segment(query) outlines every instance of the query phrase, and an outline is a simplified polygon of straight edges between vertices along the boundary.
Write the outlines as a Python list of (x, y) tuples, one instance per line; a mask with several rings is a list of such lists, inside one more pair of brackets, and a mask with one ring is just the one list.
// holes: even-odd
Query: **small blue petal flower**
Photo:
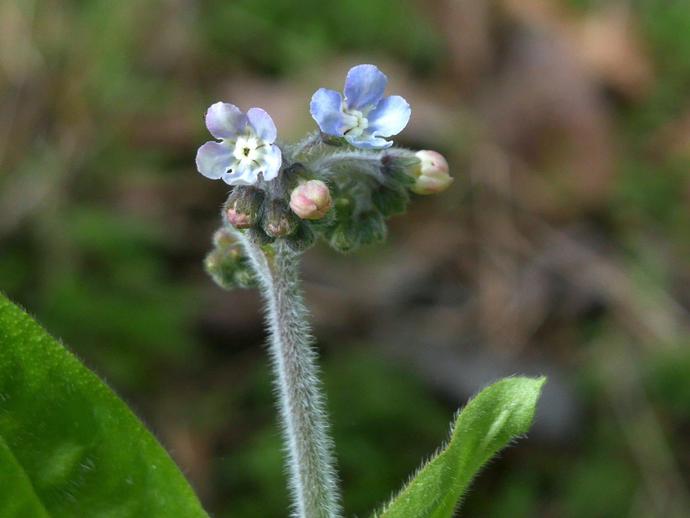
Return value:
[(409, 121), (411, 111), (408, 103), (400, 96), (383, 97), (387, 81), (386, 77), (375, 65), (359, 65), (351, 68), (347, 75), (344, 91), (344, 99), (338, 92), (322, 88), (313, 95), (310, 106), (310, 112), (323, 133), (338, 137), (343, 137), (353, 146), (366, 149), (390, 147), (393, 143), (382, 137), (390, 137), (402, 131)]
[(277, 134), (274, 122), (266, 112), (259, 108), (252, 108), (245, 114), (232, 104), (219, 102), (212, 105), (208, 110), (206, 116), (206, 125), (212, 135), (221, 142), (209, 141), (202, 145), (197, 152), (196, 163), (198, 171), (203, 175), (212, 179), (221, 179), (229, 185), (250, 185), (256, 183), (260, 174), (266, 182), (276, 178), (282, 165), (282, 155), (280, 149), (274, 144)]

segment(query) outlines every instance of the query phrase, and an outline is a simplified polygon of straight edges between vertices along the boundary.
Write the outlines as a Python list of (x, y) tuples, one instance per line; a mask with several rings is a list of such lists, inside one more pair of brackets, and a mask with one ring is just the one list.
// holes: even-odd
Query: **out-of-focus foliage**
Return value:
[(302, 0), (297, 4), (289, 0), (239, 0), (229, 5), (221, 0), (213, 0), (203, 4), (201, 15), (209, 48), (213, 50), (215, 60), (221, 66), (249, 67), (271, 73), (294, 74), (304, 65), (331, 58), (336, 52), (353, 51), (368, 55), (385, 53), (409, 62), (416, 67), (427, 68), (438, 59), (439, 41), (429, 23), (420, 22), (414, 14), (419, 8), (409, 1), (383, 0), (372, 2), (365, 1), (324, 3), (317, 0)]
[[(31, 311), (132, 402), (190, 477), (214, 516), (256, 517), (256, 501), (264, 501), (263, 516), (285, 516), (279, 444), (266, 372), (259, 300), (253, 292), (224, 294), (210, 283), (201, 269), (226, 191), (194, 173), (194, 150), (206, 137), (201, 114), (216, 99), (268, 109), (286, 140), (311, 128), (307, 101), (318, 86), (340, 89), (344, 71), (361, 61), (377, 63), (414, 108), (411, 123), (402, 135), (404, 145), (438, 149), (448, 157), (456, 182), (449, 192), (434, 199), (413, 199), (407, 216), (392, 219), (388, 244), (339, 259), (318, 248), (307, 255), (304, 273), (324, 362), (347, 509), (363, 516), (399, 487), (425, 454), (430, 455), (447, 433), (447, 415), (482, 385), (511, 373), (550, 375), (531, 436), (481, 473), (464, 508), (464, 516), (657, 516), (687, 510), (690, 367), (686, 357), (689, 332), (690, 184), (690, 5), (682, 1), (511, 0), (376, 2), (251, 1), (11, 0), (0, 4), (0, 288)], [(367, 353), (350, 353), (364, 339)]]

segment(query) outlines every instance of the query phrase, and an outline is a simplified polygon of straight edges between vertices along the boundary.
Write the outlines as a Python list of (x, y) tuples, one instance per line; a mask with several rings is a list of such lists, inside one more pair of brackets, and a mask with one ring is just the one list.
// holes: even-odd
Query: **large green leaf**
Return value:
[(136, 517), (206, 517), (193, 491), (170, 457), (121, 400), (94, 375), (25, 313), (0, 295), (0, 518), (83, 517), (115, 518)]
[(448, 445), (423, 466), (402, 491), (375, 516), (379, 518), (447, 518), (452, 516), (469, 484), (478, 471), (491, 457), (515, 438), (526, 433), (531, 425), (544, 378), (535, 379), (519, 377), (502, 380), (486, 388), (470, 401), (457, 417)]

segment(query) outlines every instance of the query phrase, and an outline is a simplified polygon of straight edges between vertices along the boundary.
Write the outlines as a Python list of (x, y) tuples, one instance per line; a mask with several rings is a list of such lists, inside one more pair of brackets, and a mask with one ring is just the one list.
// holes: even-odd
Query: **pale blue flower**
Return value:
[(256, 183), (260, 173), (266, 181), (276, 178), (282, 163), (282, 155), (280, 149), (274, 144), (277, 134), (275, 125), (269, 114), (259, 108), (252, 108), (245, 114), (237, 107), (229, 103), (217, 102), (208, 109), (205, 120), (208, 131), (219, 141), (209, 141), (202, 145), (197, 152), (196, 163), (198, 171), (209, 179), (221, 179), (230, 185), (250, 185)]
[(352, 145), (359, 148), (385, 148), (391, 146), (392, 142), (385, 139), (402, 131), (409, 121), (411, 110), (405, 99), (399, 96), (384, 97), (384, 92), (388, 79), (375, 65), (363, 64), (351, 68), (347, 75), (344, 90), (344, 97), (337, 91), (321, 88), (313, 95), (310, 106), (310, 112), (323, 133), (334, 136), (343, 137)]

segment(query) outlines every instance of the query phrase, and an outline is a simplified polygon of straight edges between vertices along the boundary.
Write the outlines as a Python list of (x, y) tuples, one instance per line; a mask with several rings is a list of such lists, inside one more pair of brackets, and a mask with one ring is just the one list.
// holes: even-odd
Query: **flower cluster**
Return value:
[(295, 145), (278, 143), (276, 126), (270, 116), (261, 108), (251, 108), (245, 113), (231, 103), (217, 102), (208, 109), (205, 121), (210, 134), (216, 139), (203, 144), (196, 153), (197, 170), (207, 178), (221, 180), (233, 187), (222, 211), (224, 229), (207, 261), (207, 269), (220, 284), (227, 287), (251, 285), (248, 270), (238, 248), (229, 245), (230, 232), (242, 232), (260, 245), (270, 245), (279, 238), (297, 251), (305, 250), (318, 238), (322, 238), (338, 251), (350, 251), (361, 245), (384, 240), (386, 233), (386, 218), (404, 212), (411, 194), (432, 194), (445, 190), (452, 182), (445, 157), (433, 151), (412, 151), (394, 146), (390, 139), (406, 128), (412, 110), (406, 100), (398, 95), (384, 96), (388, 79), (376, 66), (364, 64), (353, 67), (347, 74), (343, 93), (321, 87), (312, 95), (310, 112), (319, 129)]

